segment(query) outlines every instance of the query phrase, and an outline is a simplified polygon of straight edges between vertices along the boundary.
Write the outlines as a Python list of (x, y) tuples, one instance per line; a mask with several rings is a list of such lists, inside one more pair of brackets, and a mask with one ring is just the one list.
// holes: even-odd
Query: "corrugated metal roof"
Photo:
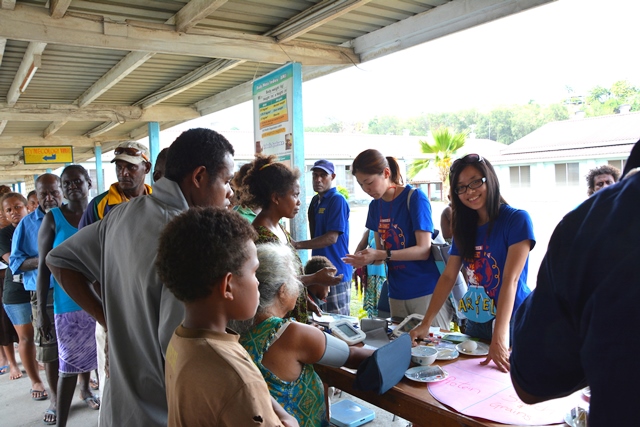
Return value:
[[(0, 161), (0, 182), (14, 182), (42, 171), (44, 166), (24, 165), (20, 163), (21, 145), (75, 145), (77, 162), (92, 157), (91, 147), (99, 143), (105, 151), (123, 140), (146, 135), (146, 123), (137, 118), (156, 107), (176, 109), (171, 121), (159, 120), (162, 128), (250, 99), (250, 91), (245, 89), (231, 98), (224, 92), (266, 74), (289, 61), (301, 61), (305, 76), (318, 77), (353, 64), (383, 56), (414, 45), (553, 1), (549, 0), (363, 0), (229, 0), (225, 2), (208, 2), (181, 0), (116, 0), (53, 2), (42, 0), (5, 0), (0, 3), (0, 150), (5, 156)], [(207, 78), (199, 78), (215, 60), (225, 65), (224, 71)], [(27, 85), (27, 72), (36, 64), (40, 64)], [(132, 106), (138, 106), (138, 114), (124, 114)]]

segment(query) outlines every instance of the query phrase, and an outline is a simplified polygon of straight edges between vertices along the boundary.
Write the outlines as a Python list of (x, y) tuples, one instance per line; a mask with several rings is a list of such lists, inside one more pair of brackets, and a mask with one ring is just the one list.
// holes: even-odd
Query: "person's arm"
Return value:
[[(416, 245), (408, 248), (391, 250), (391, 261), (405, 261), (426, 260), (430, 257), (431, 243), (431, 232), (415, 230), (416, 241)], [(385, 261), (387, 258), (387, 250), (370, 248), (357, 252), (353, 255), (347, 254), (344, 258), (345, 262), (357, 268), (380, 261)]]
[(48, 315), (46, 307), (51, 280), (51, 273), (45, 261), (47, 255), (53, 247), (55, 236), (55, 221), (51, 212), (48, 212), (44, 218), (38, 234), (38, 250), (39, 254), (38, 273), (36, 282), (37, 306), (37, 313), (36, 326), (40, 329), (42, 336), (47, 337), (51, 336), (51, 320)]
[(343, 281), (343, 274), (337, 275), (336, 276), (337, 270), (335, 267), (325, 267), (315, 273), (306, 275), (302, 275), (297, 278), (306, 286), (312, 285), (314, 284), (328, 286), (335, 286)]
[(27, 238), (26, 233), (27, 231), (24, 226), (24, 219), (17, 225), (13, 236), (9, 266), (14, 274), (23, 273), (37, 269), (38, 265), (38, 256), (34, 257), (24, 251), (25, 239)]
[(320, 236), (314, 238), (310, 240), (302, 241), (291, 241), (291, 243), (295, 249), (319, 249), (327, 247), (332, 245), (336, 243), (340, 234), (338, 231), (328, 231), (328, 232)]
[(90, 315), (96, 319), (96, 321), (106, 329), (106, 325), (105, 316), (101, 300), (93, 288), (92, 281), (88, 279), (80, 272), (66, 268), (57, 267), (48, 262), (49, 269), (65, 292), (84, 310)]
[[(307, 364), (314, 364), (321, 360), (326, 351), (326, 340), (325, 333), (313, 326), (295, 322), (293, 322), (286, 330), (281, 338), (292, 344), (292, 349), (297, 355), (297, 359), (300, 363)], [(356, 346), (349, 346), (349, 356), (343, 366), (356, 370), (362, 361), (373, 354), (374, 350)]]
[(428, 336), (431, 323), (449, 296), (458, 276), (462, 263), (462, 257), (455, 255), (451, 255), (446, 265), (444, 270), (437, 283), (433, 293), (423, 321), (410, 332), (411, 337), (413, 344), (417, 340), (422, 339)]
[(500, 291), (500, 296), (495, 318), (495, 324), (489, 352), (486, 359), (481, 364), (486, 365), (492, 360), (501, 372), (509, 372), (510, 368), (509, 355), (509, 343), (510, 329), (509, 325), (513, 310), (517, 288), (518, 281), (523, 269), (531, 247), (531, 241), (527, 239), (511, 245), (508, 249)]
[(370, 230), (366, 229), (365, 229), (364, 233), (360, 241), (357, 246), (355, 251), (356, 253), (365, 249), (368, 247), (368, 238)]
[(277, 401), (272, 397), (271, 398), (272, 406), (275, 413), (282, 423), (284, 427), (299, 427), (299, 423), (294, 417), (287, 413)]

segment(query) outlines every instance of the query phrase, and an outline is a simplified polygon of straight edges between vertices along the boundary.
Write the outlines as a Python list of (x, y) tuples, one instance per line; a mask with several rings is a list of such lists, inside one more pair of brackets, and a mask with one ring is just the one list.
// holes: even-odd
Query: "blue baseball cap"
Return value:
[(332, 175), (334, 174), (334, 167), (333, 163), (323, 159), (316, 161), (311, 169), (313, 169), (312, 170), (317, 168), (323, 170), (329, 174)]

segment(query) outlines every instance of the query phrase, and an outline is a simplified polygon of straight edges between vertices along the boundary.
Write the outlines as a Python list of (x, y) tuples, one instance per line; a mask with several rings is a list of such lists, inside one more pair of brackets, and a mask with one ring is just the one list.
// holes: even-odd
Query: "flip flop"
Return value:
[(99, 397), (95, 395), (91, 395), (83, 399), (83, 400), (87, 405), (90, 408), (95, 410), (99, 410), (100, 406), (100, 401)]
[[(44, 412), (44, 416), (43, 421), (45, 425), (55, 425), (57, 421), (57, 417), (56, 410), (52, 409), (48, 409)], [(46, 419), (47, 415), (49, 415), (53, 416), (53, 419), (48, 421)]]
[(89, 385), (92, 391), (93, 389), (94, 391), (99, 389), (99, 385), (98, 381), (92, 378), (91, 378), (89, 382)]
[(1, 367), (0, 368), (0, 375), (3, 375), (7, 373), (9, 368), (9, 365), (5, 365)]
[(38, 390), (30, 389), (30, 393), (33, 400), (38, 401), (40, 401), (48, 399), (48, 395), (46, 391), (47, 390)]

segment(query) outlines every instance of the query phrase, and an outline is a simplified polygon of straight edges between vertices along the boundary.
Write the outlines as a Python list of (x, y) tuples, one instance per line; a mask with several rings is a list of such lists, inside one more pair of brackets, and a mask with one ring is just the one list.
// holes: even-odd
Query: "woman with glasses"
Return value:
[[(378, 247), (361, 250), (352, 255), (346, 255), (344, 261), (358, 268), (374, 263), (379, 264), (386, 261), (388, 269), (389, 299), (391, 316), (403, 318), (414, 313), (421, 314), (425, 312), (440, 274), (434, 260), (430, 255), (432, 234), (434, 229), (431, 213), (431, 206), (425, 194), (419, 189), (412, 189), (410, 185), (404, 186), (397, 161), (392, 157), (385, 157), (376, 150), (369, 149), (362, 152), (353, 161), (352, 172), (362, 189), (374, 199), (370, 204), (366, 227), (376, 233), (375, 242), (385, 242)], [(453, 316), (453, 306), (449, 304), (439, 304), (440, 310), (430, 319), (429, 324), (448, 330)]]
[(459, 303), (459, 308), (467, 318), (466, 334), (491, 342), (487, 358), (481, 363), (487, 365), (491, 359), (502, 372), (509, 372), (509, 351), (513, 314), (530, 292), (527, 284), (528, 256), (535, 243), (531, 219), (528, 212), (510, 207), (500, 194), (499, 182), (495, 172), (489, 161), (476, 154), (470, 154), (453, 162), (450, 171), (451, 197), (453, 213), (453, 243), (450, 251), (451, 255), (444, 271), (437, 284), (423, 322), (411, 331), (412, 339), (424, 338), (428, 333), (429, 322), (447, 299), (461, 268), (468, 279), (469, 289)]

